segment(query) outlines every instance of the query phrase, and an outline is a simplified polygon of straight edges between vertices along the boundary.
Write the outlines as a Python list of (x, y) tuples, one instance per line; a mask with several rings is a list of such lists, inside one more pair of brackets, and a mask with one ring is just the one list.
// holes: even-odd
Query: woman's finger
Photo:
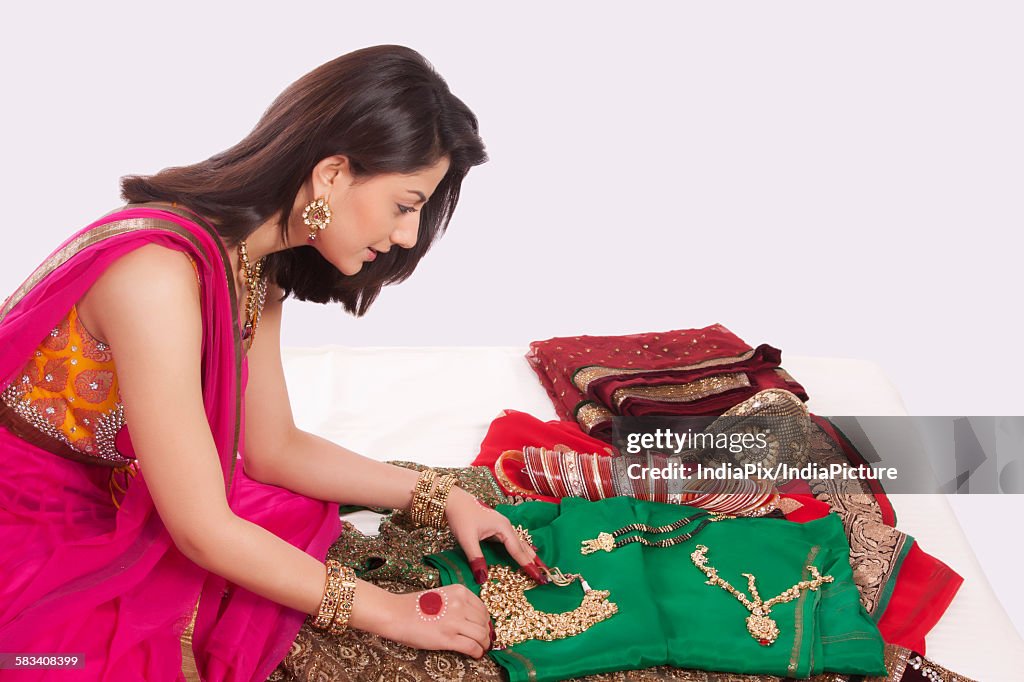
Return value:
[(480, 547), (480, 539), (467, 534), (460, 542), (462, 548), (467, 558), (476, 583), (479, 584), (486, 582), (488, 573), (487, 564)]
[(491, 616), (481, 598), (467, 589), (467, 604), (473, 616), (466, 616), (484, 628), (490, 622)]
[(480, 642), (473, 638), (461, 633), (454, 635), (453, 646), (454, 650), (472, 657), (476, 659), (482, 658), (486, 650)]
[(467, 619), (463, 625), (462, 633), (480, 643), (485, 650), (490, 648), (492, 641), (491, 631), (493, 627), (489, 620), (485, 624), (481, 624), (472, 620)]
[(549, 580), (546, 574), (539, 565), (534, 562), (535, 554), (531, 548), (523, 542), (521, 537), (512, 527), (510, 523), (505, 523), (506, 527), (499, 530), (496, 534), (501, 540), (512, 557), (530, 577), (540, 584), (546, 584)]

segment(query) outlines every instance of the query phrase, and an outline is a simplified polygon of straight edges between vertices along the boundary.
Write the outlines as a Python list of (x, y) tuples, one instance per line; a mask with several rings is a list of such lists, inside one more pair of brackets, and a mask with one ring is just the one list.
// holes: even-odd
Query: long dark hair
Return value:
[(446, 155), (450, 160), (449, 169), (429, 201), (421, 209), (417, 244), (411, 249), (393, 248), (352, 276), (342, 275), (311, 246), (282, 250), (267, 256), (266, 272), (289, 296), (318, 303), (341, 302), (346, 310), (360, 317), (386, 285), (405, 280), (447, 226), (457, 204), (462, 180), (470, 168), (487, 160), (476, 117), (449, 89), (445, 81), (419, 53), (403, 46), (387, 45), (366, 48), (340, 56), (301, 77), (276, 98), (247, 137), (228, 149), (194, 165), (167, 168), (152, 176), (126, 176), (121, 179), (122, 196), (127, 202), (175, 201), (210, 219), (228, 243), (235, 245), (273, 216), (278, 216), (282, 234), (286, 238), (289, 217), (300, 188), (320, 159), (339, 154), (347, 156), (357, 177), (385, 173), (412, 173), (433, 165)]

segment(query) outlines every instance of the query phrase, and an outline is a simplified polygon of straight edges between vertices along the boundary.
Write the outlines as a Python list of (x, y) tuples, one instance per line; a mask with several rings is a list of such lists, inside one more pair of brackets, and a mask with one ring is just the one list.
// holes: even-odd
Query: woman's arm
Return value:
[[(265, 529), (235, 515), (227, 504), (222, 469), (203, 406), (200, 369), (202, 322), (195, 275), (187, 258), (180, 252), (150, 244), (117, 259), (87, 293), (90, 330), (108, 342), (114, 354), (121, 396), (138, 460), (158, 512), (178, 548), (194, 562), (244, 588), (307, 614), (317, 614), (327, 576), (324, 564)], [(402, 612), (394, 603), (395, 596), (365, 581), (359, 581), (350, 626), (389, 636), (395, 626), (393, 614)]]
[[(347, 504), (402, 509), (409, 507), (419, 474), (415, 471), (369, 459), (327, 440), (297, 429), (292, 418), (281, 359), (280, 336), (282, 303), (280, 290), (275, 287), (270, 290), (257, 337), (249, 352), (249, 379), (246, 398), (246, 427), (243, 460), (246, 472), (251, 477), (262, 482), (283, 487), (308, 497)], [(480, 547), (480, 540), (492, 538), (500, 540), (513, 558), (538, 582), (548, 582), (542, 571), (549, 570), (538, 557), (534, 548), (520, 538), (506, 517), (493, 510), (484, 510), (472, 494), (455, 485), (450, 491), (445, 509), (449, 527), (466, 554), (478, 583), (487, 579), (487, 566)]]
[[(373, 460), (312, 434), (299, 430), (294, 423), (283, 371), (280, 342), (282, 309), (281, 290), (271, 285), (256, 337), (248, 355), (249, 375), (246, 397), (246, 425), (243, 458), (246, 473), (255, 480), (283, 487), (312, 498), (349, 504), (399, 509), (408, 507), (418, 475), (415, 471)], [(469, 495), (456, 488), (452, 495)]]

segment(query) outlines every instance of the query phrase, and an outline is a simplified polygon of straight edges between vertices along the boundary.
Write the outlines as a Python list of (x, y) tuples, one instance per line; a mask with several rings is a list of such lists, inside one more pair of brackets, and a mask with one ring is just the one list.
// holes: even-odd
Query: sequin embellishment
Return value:
[(73, 307), (61, 323), (47, 334), (17, 380), (13, 381), (0, 394), (0, 399), (21, 418), (37, 430), (82, 454), (94, 457), (117, 466), (134, 462), (133, 458), (123, 456), (116, 447), (117, 434), (125, 424), (124, 411), (120, 400), (113, 358), (108, 345), (94, 338), (77, 318), (77, 308)]

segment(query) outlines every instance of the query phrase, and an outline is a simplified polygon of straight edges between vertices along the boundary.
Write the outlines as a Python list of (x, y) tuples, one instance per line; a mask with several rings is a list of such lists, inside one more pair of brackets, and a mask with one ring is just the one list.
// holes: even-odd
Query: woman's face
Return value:
[[(327, 260), (345, 275), (355, 275), (368, 262), (394, 247), (411, 248), (416, 244), (422, 206), (433, 194), (449, 168), (449, 160), (446, 156), (433, 166), (411, 174), (383, 174), (355, 179), (346, 157), (332, 157), (321, 162), (314, 173), (313, 187), (320, 190), (316, 196), (327, 196), (332, 215), (331, 223), (317, 234), (313, 244)], [(299, 218), (300, 227), (308, 234), (308, 229)]]

